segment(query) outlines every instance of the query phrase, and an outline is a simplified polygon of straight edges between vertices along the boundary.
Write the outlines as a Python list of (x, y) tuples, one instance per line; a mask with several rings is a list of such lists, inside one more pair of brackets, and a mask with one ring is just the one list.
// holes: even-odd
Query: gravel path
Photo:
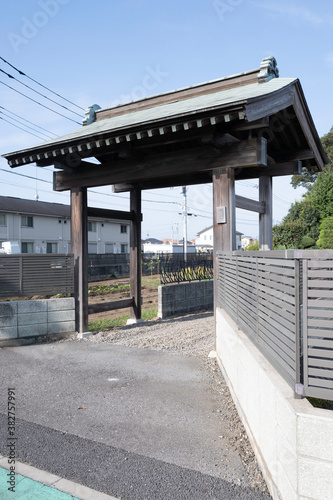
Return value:
[(110, 343), (123, 346), (167, 351), (190, 356), (196, 356), (204, 359), (206, 368), (210, 374), (212, 391), (217, 391), (220, 402), (220, 413), (229, 443), (230, 449), (235, 450), (239, 453), (245, 467), (249, 482), (255, 488), (270, 497), (266, 485), (245, 431), (241, 422), (227, 386), (215, 359), (207, 356), (214, 348), (214, 314), (209, 312), (198, 313), (162, 320), (152, 320), (136, 326), (125, 326), (84, 337), (84, 341), (96, 343)]

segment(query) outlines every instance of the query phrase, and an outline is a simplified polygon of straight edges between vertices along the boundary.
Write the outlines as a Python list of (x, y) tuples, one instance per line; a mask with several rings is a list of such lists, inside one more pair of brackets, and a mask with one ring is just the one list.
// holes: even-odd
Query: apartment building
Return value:
[[(22, 253), (70, 253), (71, 249), (70, 236), (70, 205), (44, 202), (3, 196), (0, 199), (0, 243), (7, 241), (18, 241)], [(129, 222), (120, 220), (93, 218), (88, 218), (88, 252), (93, 254), (116, 253), (129, 253)]]

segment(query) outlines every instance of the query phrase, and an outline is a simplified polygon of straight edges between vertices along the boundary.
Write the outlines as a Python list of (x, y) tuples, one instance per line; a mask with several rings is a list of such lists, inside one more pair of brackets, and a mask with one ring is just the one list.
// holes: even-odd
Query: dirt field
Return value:
[[(89, 304), (114, 301), (130, 297), (129, 286), (130, 281), (129, 278), (122, 278), (112, 280), (93, 282), (89, 282), (88, 290), (90, 289), (88, 300)], [(144, 276), (142, 279), (142, 297), (143, 301), (142, 305), (143, 309), (150, 309), (157, 306), (158, 302), (158, 295), (159, 275), (154, 275), (150, 276)], [(89, 315), (89, 322), (96, 321), (102, 319), (118, 317), (130, 313), (130, 308), (113, 310)], [(28, 300), (33, 299), (35, 300), (47, 298), (57, 298), (57, 296), (41, 296), (28, 297), (7, 297), (0, 298), (0, 301)], [(103, 287), (108, 287), (108, 290), (103, 290)]]
[[(122, 279), (118, 279), (105, 281), (93, 282), (89, 282), (89, 288), (93, 290), (95, 287), (100, 288), (111, 285), (119, 285), (120, 290), (107, 291), (99, 290), (90, 292), (88, 302), (91, 304), (114, 301), (130, 297), (129, 286), (129, 278), (124, 278)], [(158, 293), (159, 275), (155, 275), (151, 276), (146, 276), (142, 278), (142, 305), (143, 309), (149, 309), (157, 306), (158, 302)], [(107, 318), (112, 318), (123, 315), (128, 314), (131, 309), (127, 308), (113, 311), (107, 311), (89, 315), (89, 322)], [(124, 285), (128, 287), (127, 289), (121, 289)]]

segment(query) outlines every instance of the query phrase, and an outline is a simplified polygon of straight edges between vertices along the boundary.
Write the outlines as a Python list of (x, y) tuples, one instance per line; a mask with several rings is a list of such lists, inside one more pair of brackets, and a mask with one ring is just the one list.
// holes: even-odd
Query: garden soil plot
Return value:
[[(92, 304), (107, 302), (111, 302), (131, 297), (130, 296), (129, 285), (130, 281), (129, 278), (95, 282), (89, 282), (89, 289), (91, 289), (88, 298), (89, 305)], [(142, 278), (142, 308), (145, 309), (157, 308), (158, 302), (158, 295), (159, 275), (153, 275), (151, 276), (146, 276)], [(103, 319), (110, 319), (118, 317), (122, 315), (129, 314), (130, 309), (128, 308), (110, 311), (106, 311), (89, 315), (89, 323)]]

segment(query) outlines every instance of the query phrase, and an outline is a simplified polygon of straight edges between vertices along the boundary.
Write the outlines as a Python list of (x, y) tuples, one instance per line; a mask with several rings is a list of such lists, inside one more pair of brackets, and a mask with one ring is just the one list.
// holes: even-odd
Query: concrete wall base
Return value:
[(49, 339), (75, 333), (75, 307), (74, 298), (69, 298), (49, 299), (0, 302), (0, 346), (17, 345), (22, 345), (25, 343), (31, 343), (31, 339), (40, 339), (40, 342), (45, 336)]
[(270, 491), (274, 499), (283, 500), (333, 500), (333, 412), (314, 407), (305, 399), (295, 399), (293, 390), (276, 371), (235, 323), (221, 308), (216, 309), (216, 347), (218, 363), (228, 385)]
[(202, 310), (204, 309), (209, 310), (213, 310), (213, 280), (208, 280), (206, 281), (202, 281), (176, 284), (164, 285), (158, 287), (158, 318), (164, 318), (177, 314), (178, 314)]

